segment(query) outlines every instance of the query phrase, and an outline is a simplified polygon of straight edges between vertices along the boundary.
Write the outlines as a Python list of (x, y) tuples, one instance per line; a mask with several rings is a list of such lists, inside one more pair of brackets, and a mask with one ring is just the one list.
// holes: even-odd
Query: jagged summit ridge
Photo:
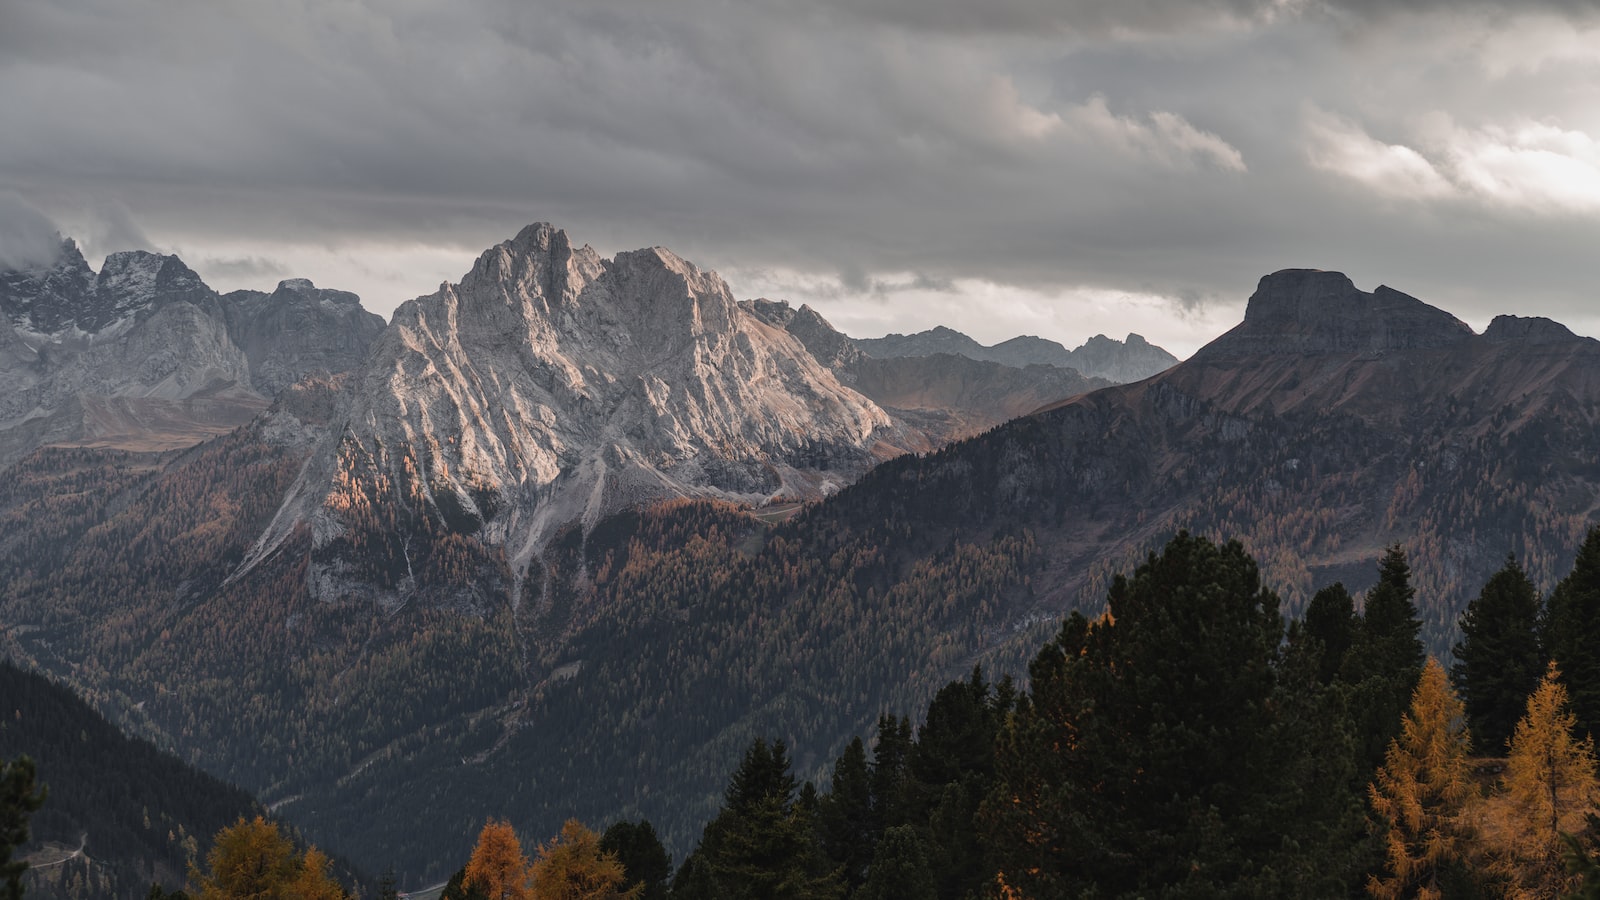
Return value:
[(1472, 329), (1453, 315), (1404, 293), (1382, 285), (1370, 293), (1359, 290), (1344, 273), (1311, 269), (1284, 269), (1262, 277), (1250, 298), (1242, 323), (1201, 350), (1197, 357), (1274, 354), (1376, 353), (1448, 347), (1473, 337)]
[(736, 302), (724, 280), (660, 247), (622, 253), (608, 260), (549, 224), (538, 223), (484, 252), (460, 282), (401, 305), (355, 379), (347, 419), (317, 452), (251, 559), (264, 558), (301, 522), (310, 521), (316, 547), (326, 549), (313, 573), (323, 596), (360, 588), (334, 549), (364, 527), (348, 513), (351, 493), (394, 483), (399, 491), (389, 498), (491, 545), (504, 546), (516, 564), (526, 561), (559, 528), (574, 521), (591, 527), (602, 516), (629, 506), (680, 495), (759, 501), (775, 496), (813, 496), (843, 485), (884, 456), (900, 452), (898, 428), (885, 411), (844, 385), (791, 334)]
[(241, 290), (222, 298), (177, 256), (141, 250), (113, 252), (94, 273), (72, 239), (62, 239), (53, 261), (0, 272), (0, 432), (0, 463), (14, 459), (45, 443), (157, 449), (185, 446), (242, 424), (267, 405), (269, 396), (310, 374), (333, 374), (356, 366), (383, 322), (362, 310), (355, 294), (316, 290), (304, 279), (285, 280), (273, 295)]
[(20, 332), (42, 338), (93, 336), (153, 311), (158, 306), (175, 298), (201, 303), (210, 292), (198, 275), (176, 257), (140, 250), (115, 252), (107, 256), (98, 275), (93, 272), (72, 239), (63, 239), (57, 259), (52, 265), (0, 274), (0, 307)]

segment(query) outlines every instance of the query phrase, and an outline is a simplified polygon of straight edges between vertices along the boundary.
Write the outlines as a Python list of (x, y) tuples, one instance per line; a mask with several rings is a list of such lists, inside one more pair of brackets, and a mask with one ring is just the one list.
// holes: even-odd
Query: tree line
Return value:
[[(1524, 897), (1593, 896), (1600, 888), (1595, 853), (1600, 796), (1592, 734), (1597, 681), (1588, 678), (1600, 645), (1600, 531), (1590, 530), (1572, 571), (1543, 601), (1513, 558), (1488, 581), (1463, 616), (1452, 674), (1424, 651), (1406, 554), (1395, 545), (1382, 557), (1378, 582), (1359, 603), (1339, 584), (1318, 592), (1302, 617), (1285, 622), (1276, 597), (1243, 547), (1181, 533), (1132, 572), (1112, 579), (1105, 613), (1091, 619), (1075, 612), (1034, 658), (1025, 690), (1006, 677), (990, 684), (980, 669), (938, 691), (914, 729), (909, 718), (883, 715), (871, 742), (853, 739), (835, 762), (825, 789), (797, 779), (784, 741), (752, 741), (695, 847), (673, 872), (648, 822), (620, 822), (601, 837), (572, 821), (549, 846), (585, 846), (585, 872), (610, 872), (591, 893), (556, 893), (504, 846), (510, 826), (491, 822), (446, 897), (861, 898), (996, 898), (1233, 896)], [(497, 831), (501, 878), (485, 880), (491, 830)]]

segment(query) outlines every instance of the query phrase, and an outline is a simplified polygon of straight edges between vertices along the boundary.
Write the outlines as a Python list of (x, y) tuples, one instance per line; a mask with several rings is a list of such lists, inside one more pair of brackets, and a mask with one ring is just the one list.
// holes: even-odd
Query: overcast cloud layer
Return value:
[(1096, 332), (1139, 332), (1183, 355), (1235, 324), (1259, 275), (1287, 266), (1342, 269), (1366, 290), (1384, 282), (1449, 310), (1480, 329), (1497, 312), (1550, 316), (1592, 336), (1600, 324), (1600, 16), (1594, 2), (1500, 3), (1373, 0), (988, 0), (589, 0), (585, 2), (346, 0), (0, 0), (0, 261), (36, 253), (41, 229), (77, 236), (91, 258), (137, 245), (178, 253), (217, 288), (268, 287), (291, 274), (357, 292), (379, 313), (462, 275), (478, 252), (535, 220), (551, 220), (603, 252), (660, 244), (725, 275), (738, 294), (810, 302), (859, 337), (951, 324), (987, 342), (1032, 332), (1075, 345)]

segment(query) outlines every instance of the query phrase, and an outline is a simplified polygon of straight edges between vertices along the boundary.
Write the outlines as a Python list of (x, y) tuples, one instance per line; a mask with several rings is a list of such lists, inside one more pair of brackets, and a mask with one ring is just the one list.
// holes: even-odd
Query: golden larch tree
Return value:
[(1450, 688), (1443, 667), (1430, 656), (1424, 668), (1403, 721), (1401, 735), (1389, 743), (1385, 759), (1369, 789), (1372, 808), (1387, 831), (1385, 841), (1387, 872), (1369, 879), (1367, 892), (1382, 900), (1413, 897), (1429, 900), (1440, 897), (1439, 874), (1445, 865), (1462, 856), (1467, 808), (1477, 796), (1468, 765), (1469, 740), (1463, 705)]
[(510, 824), (504, 820), (489, 820), (484, 826), (465, 870), (464, 885), (482, 892), (491, 900), (527, 900), (530, 896), (529, 887), (530, 865)]
[(1518, 862), (1516, 874), (1522, 897), (1561, 897), (1569, 880), (1562, 867), (1563, 833), (1573, 834), (1585, 830), (1587, 813), (1595, 812), (1600, 801), (1600, 780), (1596, 774), (1596, 758), (1592, 736), (1578, 740), (1574, 735), (1576, 718), (1569, 708), (1568, 695), (1554, 661), (1529, 699), (1525, 715), (1516, 726), (1511, 740), (1505, 779), (1507, 834), (1515, 839), (1511, 850)]
[(190, 877), (199, 896), (205, 900), (228, 900), (239, 897), (272, 897), (295, 875), (296, 865), (294, 847), (278, 828), (259, 815), (249, 822), (241, 817), (235, 824), (219, 830), (206, 857), (207, 871), (191, 868)]
[(284, 897), (296, 900), (342, 900), (347, 896), (338, 881), (331, 875), (329, 858), (312, 845), (306, 851), (300, 863), (299, 870), (284, 892)]
[(599, 835), (575, 819), (569, 819), (562, 827), (558, 836), (550, 842), (539, 847), (533, 867), (533, 900), (637, 900), (644, 888), (640, 884), (624, 891), (627, 873), (615, 853), (601, 851)]
[(206, 858), (208, 871), (202, 872), (191, 866), (190, 879), (196, 885), (195, 893), (204, 900), (238, 900), (242, 898), (261, 898), (265, 900), (340, 900), (347, 895), (331, 873), (328, 857), (315, 847), (309, 847), (303, 855), (297, 853), (290, 839), (275, 825), (258, 816), (249, 822), (241, 817), (234, 825), (220, 829)]

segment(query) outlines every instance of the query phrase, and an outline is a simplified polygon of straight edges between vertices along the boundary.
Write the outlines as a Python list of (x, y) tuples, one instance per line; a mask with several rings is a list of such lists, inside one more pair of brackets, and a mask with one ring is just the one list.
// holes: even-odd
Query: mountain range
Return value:
[(865, 354), (882, 359), (945, 354), (1021, 368), (1033, 365), (1045, 365), (1075, 369), (1088, 376), (1102, 378), (1114, 383), (1124, 383), (1142, 380), (1165, 370), (1178, 362), (1176, 357), (1137, 334), (1130, 333), (1124, 342), (1097, 334), (1073, 351), (1059, 343), (1035, 336), (1019, 336), (992, 346), (985, 346), (968, 336), (945, 326), (939, 326), (929, 330), (909, 335), (891, 334), (875, 339), (858, 339), (854, 342)]
[[(955, 356), (875, 358), (808, 309), (765, 300), (736, 302), (720, 279), (659, 248), (604, 258), (541, 224), (486, 252), (462, 281), (406, 304), (346, 375), (298, 380), (247, 424), (181, 453), (46, 446), (10, 467), (0, 494), (0, 648), (90, 689), (113, 718), (258, 793), (318, 840), (371, 869), (447, 875), (485, 815), (508, 815), (535, 834), (565, 819), (648, 815), (677, 848), (704, 823), (731, 763), (753, 735), (787, 738), (802, 774), (813, 774), (882, 712), (918, 709), (939, 685), (977, 664), (1016, 674), (1067, 609), (1098, 610), (1111, 578), (1179, 528), (1244, 541), (1293, 613), (1323, 584), (1365, 587), (1385, 546), (1407, 548), (1432, 649), (1447, 651), (1459, 610), (1510, 550), (1544, 586), (1567, 568), (1584, 529), (1599, 516), (1600, 345), (1547, 320), (1502, 316), (1480, 335), (1444, 312), (1388, 287), (1362, 292), (1340, 273), (1288, 269), (1261, 278), (1240, 325), (1186, 361), (1130, 385)], [(86, 329), (28, 311), (28, 335)]]
[(0, 274), (0, 464), (13, 462), (40, 445), (56, 444), (174, 450), (239, 427), (264, 410), (277, 392), (309, 375), (341, 372), (356, 366), (383, 327), (381, 318), (363, 310), (354, 294), (317, 289), (306, 279), (284, 280), (272, 294), (245, 290), (219, 296), (176, 256), (137, 251), (112, 253), (96, 274), (73, 242), (64, 239), (53, 262)]

